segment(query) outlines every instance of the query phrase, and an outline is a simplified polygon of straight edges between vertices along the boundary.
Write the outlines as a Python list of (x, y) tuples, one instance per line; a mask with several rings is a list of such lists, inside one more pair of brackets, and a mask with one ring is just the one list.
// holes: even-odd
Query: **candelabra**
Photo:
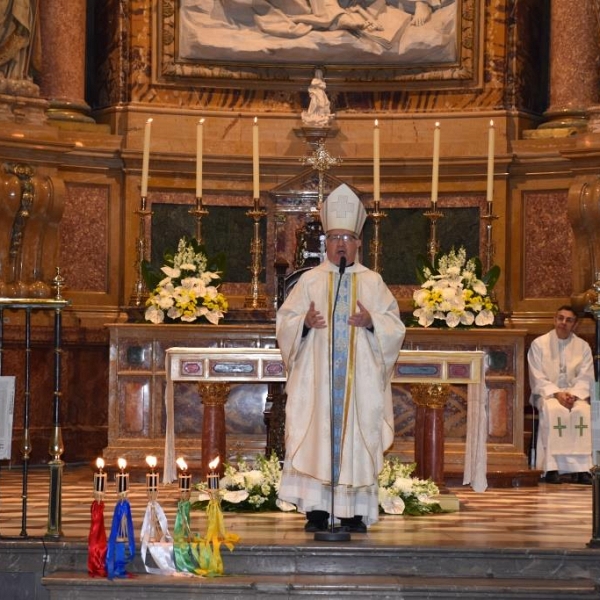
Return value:
[(208, 211), (204, 208), (201, 195), (200, 197), (196, 197), (196, 202), (195, 207), (189, 210), (189, 214), (195, 218), (196, 222), (195, 233), (195, 237), (199, 244), (203, 244), (202, 237), (202, 218), (208, 215)]
[(431, 209), (425, 212), (424, 216), (430, 220), (430, 235), (428, 243), (428, 253), (431, 264), (434, 265), (435, 257), (439, 249), (439, 243), (437, 239), (437, 221), (445, 216), (435, 208), (435, 204), (432, 204)]
[(246, 215), (252, 218), (254, 222), (253, 233), (253, 239), (251, 243), (251, 266), (249, 267), (252, 274), (250, 293), (245, 299), (244, 308), (259, 309), (264, 309), (267, 305), (265, 296), (260, 293), (260, 286), (259, 279), (260, 275), (263, 270), (262, 261), (262, 249), (263, 245), (260, 236), (260, 222), (267, 212), (260, 208), (259, 198), (254, 198), (254, 202), (253, 209), (246, 212)]
[(380, 220), (388, 216), (386, 213), (380, 210), (380, 202), (377, 197), (374, 201), (374, 210), (368, 214), (373, 220), (374, 224), (373, 233), (373, 237), (370, 243), (370, 253), (372, 268), (376, 273), (381, 273), (382, 269), (381, 260), (382, 250), (382, 246), (380, 238)]
[(481, 220), (486, 223), (486, 235), (485, 258), (485, 266), (486, 272), (490, 270), (492, 266), (494, 254), (493, 233), (493, 221), (498, 219), (498, 216), (492, 214), (492, 203), (488, 201), (488, 210), (487, 214), (481, 216)]
[(145, 284), (143, 276), (142, 267), (144, 261), (146, 257), (146, 218), (152, 215), (152, 211), (147, 209), (147, 197), (141, 196), (141, 208), (134, 212), (139, 218), (139, 230), (138, 237), (136, 241), (136, 255), (134, 265), (137, 277), (132, 294), (130, 298), (130, 306), (139, 307), (143, 307), (148, 295), (148, 291)]

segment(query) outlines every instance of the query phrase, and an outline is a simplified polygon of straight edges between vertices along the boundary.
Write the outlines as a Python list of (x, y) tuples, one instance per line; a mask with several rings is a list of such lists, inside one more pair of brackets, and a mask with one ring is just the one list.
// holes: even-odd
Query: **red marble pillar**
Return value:
[(65, 121), (95, 122), (89, 115), (90, 108), (84, 100), (85, 90), (86, 22), (86, 0), (54, 0), (39, 2), (42, 52), (42, 65), (40, 81), (40, 93), (51, 102), (47, 114), (50, 119)]
[(596, 3), (590, 1), (552, 0), (551, 9), (550, 76), (550, 105), (545, 115), (548, 120), (540, 128), (570, 128), (585, 129), (587, 125), (587, 109), (598, 102), (598, 85), (599, 81), (598, 64), (600, 52)]
[(434, 481), (441, 491), (445, 486), (444, 477), (444, 408), (449, 390), (449, 384), (411, 384), (411, 391), (416, 407), (415, 436), (415, 461), (417, 465), (415, 473), (417, 477)]
[(218, 457), (220, 462), (216, 470), (222, 477), (226, 453), (226, 436), (225, 413), (224, 407), (229, 395), (230, 387), (229, 383), (199, 383), (198, 387), (204, 409), (202, 432), (202, 475), (205, 479), (211, 470), (208, 465)]

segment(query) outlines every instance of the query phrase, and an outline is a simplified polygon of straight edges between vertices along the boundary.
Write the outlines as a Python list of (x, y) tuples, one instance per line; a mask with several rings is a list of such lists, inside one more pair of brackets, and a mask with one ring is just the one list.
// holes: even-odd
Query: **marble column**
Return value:
[(86, 0), (54, 0), (40, 2), (40, 19), (42, 46), (42, 70), (40, 80), (41, 95), (51, 101), (47, 114), (49, 119), (60, 121), (95, 122), (89, 115), (90, 108), (84, 100), (85, 88), (86, 26)]
[(415, 476), (422, 479), (432, 479), (441, 490), (445, 489), (444, 474), (444, 408), (450, 387), (446, 384), (423, 384), (411, 384), (411, 392), (416, 408), (415, 428), (414, 439), (415, 461), (416, 465)]
[(540, 129), (566, 129), (573, 133), (587, 128), (587, 115), (589, 107), (597, 103), (599, 95), (598, 90), (599, 28), (596, 4), (593, 0), (576, 1), (568, 0), (551, 0), (550, 82), (550, 105), (545, 114), (547, 122), (541, 125)]
[[(230, 390), (230, 385), (226, 383), (205, 383), (199, 382), (198, 387), (204, 407), (202, 431), (202, 477), (206, 477), (210, 471), (215, 470), (222, 476), (223, 468), (226, 457), (226, 430), (224, 405), (227, 401)], [(219, 464), (217, 469), (210, 469), (208, 464), (219, 457)]]

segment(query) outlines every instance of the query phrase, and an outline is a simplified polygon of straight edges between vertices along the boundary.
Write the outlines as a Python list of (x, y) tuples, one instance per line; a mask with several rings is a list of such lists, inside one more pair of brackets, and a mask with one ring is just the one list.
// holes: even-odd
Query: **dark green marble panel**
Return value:
[[(411, 285), (417, 283), (416, 272), (416, 259), (419, 254), (426, 255), (428, 250), (428, 242), (430, 234), (430, 221), (425, 217), (423, 208), (386, 209), (387, 217), (381, 220), (380, 237), (382, 244), (382, 261), (383, 269), (382, 276), (388, 285)], [(440, 251), (445, 253), (453, 248), (465, 247), (468, 257), (479, 256), (480, 211), (478, 207), (440, 209), (444, 216), (437, 223), (437, 236)], [(372, 262), (369, 253), (371, 240), (373, 235), (373, 221), (368, 219), (364, 229), (363, 262), (370, 267)]]
[[(250, 251), (254, 228), (254, 221), (246, 215), (247, 207), (217, 207), (211, 206), (206, 209), (210, 212), (202, 221), (202, 237), (207, 251), (210, 255), (222, 252), (227, 256), (226, 270), (222, 281), (236, 283), (246, 283), (251, 281), (250, 265), (251, 261)], [(152, 205), (151, 248), (151, 262), (158, 267), (162, 266), (165, 249), (175, 250), (179, 239), (184, 235), (190, 237), (195, 236), (195, 219), (189, 213), (190, 205), (159, 203)], [(263, 266), (265, 262), (266, 218), (260, 222), (260, 234), (263, 241)], [(261, 281), (265, 281), (265, 271), (263, 270)]]

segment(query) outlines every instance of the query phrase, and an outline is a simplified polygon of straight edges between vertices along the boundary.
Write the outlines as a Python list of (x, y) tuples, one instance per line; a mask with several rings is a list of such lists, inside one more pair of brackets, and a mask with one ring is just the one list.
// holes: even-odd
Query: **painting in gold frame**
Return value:
[[(290, 88), (310, 78), (316, 67), (326, 69), (328, 86), (338, 89), (357, 89), (368, 82), (372, 90), (407, 88), (472, 88), (481, 84), (481, 32), (482, 0), (376, 0), (354, 5), (360, 10), (351, 12), (353, 20), (368, 22), (362, 29), (344, 20), (350, 9), (342, 7), (346, 0), (169, 0), (161, 0), (158, 5), (157, 22), (157, 80), (165, 84), (196, 80), (202, 85), (220, 87), (249, 87)], [(429, 18), (420, 26), (415, 25), (416, 5), (430, 5)], [(317, 14), (310, 11), (316, 6), (321, 11)], [(295, 15), (304, 7), (306, 14)]]

